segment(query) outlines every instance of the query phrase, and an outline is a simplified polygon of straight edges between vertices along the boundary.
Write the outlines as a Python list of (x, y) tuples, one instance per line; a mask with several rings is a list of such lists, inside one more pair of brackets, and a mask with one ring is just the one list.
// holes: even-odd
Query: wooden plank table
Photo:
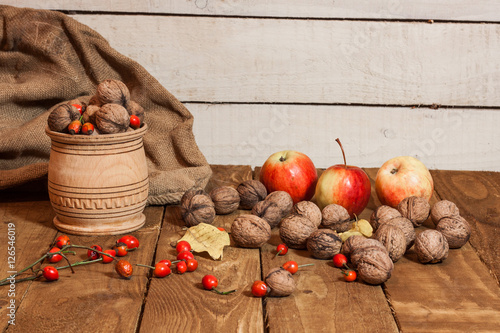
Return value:
[[(312, 259), (307, 251), (291, 250), (285, 257), (274, 257), (275, 246), (280, 242), (276, 229), (269, 242), (260, 249), (245, 249), (232, 246), (225, 248), (223, 261), (215, 261), (204, 255), (198, 255), (199, 267), (194, 273), (174, 274), (162, 279), (153, 278), (146, 268), (137, 267), (131, 280), (120, 279), (111, 266), (100, 263), (76, 267), (74, 275), (68, 270), (62, 270), (58, 282), (46, 282), (42, 279), (0, 287), (0, 329), (4, 332), (55, 331), (102, 332), (167, 332), (174, 331), (197, 332), (289, 332), (494, 332), (500, 329), (500, 266), (498, 260), (500, 248), (500, 173), (487, 172), (431, 171), (435, 181), (435, 192), (431, 204), (441, 199), (451, 200), (458, 205), (463, 216), (470, 222), (473, 232), (469, 243), (461, 249), (451, 250), (448, 260), (440, 264), (421, 265), (412, 250), (397, 262), (391, 279), (380, 286), (344, 282), (338, 270), (329, 261)], [(0, 192), (0, 216), (2, 221), (0, 235), (2, 258), (0, 269), (2, 278), (12, 270), (20, 270), (41, 256), (59, 234), (52, 222), (54, 215), (46, 194), (40, 196), (26, 188)], [(152, 264), (162, 259), (171, 259), (176, 255), (172, 244), (183, 235), (184, 229), (178, 206), (150, 206), (145, 209), (147, 225), (133, 234), (141, 241), (141, 247), (126, 257), (133, 263)], [(288, 260), (295, 260), (301, 264), (315, 263), (300, 270), (295, 276), (298, 288), (290, 297), (257, 299), (251, 295), (250, 286), (271, 268), (279, 266)], [(248, 166), (212, 166), (214, 173), (206, 190), (222, 185), (237, 185), (243, 180), (258, 177), (259, 168), (253, 170)], [(209, 273), (218, 276), (220, 289), (238, 289), (235, 293), (223, 296), (203, 290), (201, 283), (202, 276)], [(86, 245), (98, 244), (110, 248), (117, 236), (71, 236), (72, 243)], [(6, 257), (9, 227), (15, 230), (15, 267), (11, 267)], [(235, 217), (246, 211), (238, 211), (229, 215), (216, 217), (214, 225), (229, 228)], [(372, 188), (372, 197), (361, 217), (367, 219), (379, 203)], [(8, 323), (11, 301), (16, 308), (14, 325)], [(83, 259), (86, 251), (78, 251), (72, 261)], [(377, 170), (365, 169), (373, 181)], [(432, 226), (425, 223), (417, 232)]]

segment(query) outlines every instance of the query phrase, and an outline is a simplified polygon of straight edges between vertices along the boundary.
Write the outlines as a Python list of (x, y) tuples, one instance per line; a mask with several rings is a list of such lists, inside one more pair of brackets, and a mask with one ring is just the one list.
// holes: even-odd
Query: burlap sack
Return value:
[(149, 130), (144, 138), (144, 142), (150, 177), (149, 205), (176, 203), (186, 190), (194, 186), (205, 187), (211, 172), (210, 166), (196, 144), (192, 131), (193, 117), (187, 109), (139, 64), (114, 50), (104, 38), (90, 28), (59, 12), (18, 8), (0, 5), (0, 126), (0, 189), (12, 188), (30, 181), (46, 177), (51, 143), (45, 132), (49, 108), (60, 102), (94, 94), (98, 83), (106, 79), (117, 79), (123, 81), (130, 90), (132, 99), (144, 107)]

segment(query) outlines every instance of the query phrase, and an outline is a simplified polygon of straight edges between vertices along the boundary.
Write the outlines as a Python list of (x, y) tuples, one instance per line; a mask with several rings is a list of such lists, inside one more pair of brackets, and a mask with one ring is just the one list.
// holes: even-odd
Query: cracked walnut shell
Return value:
[(430, 214), (430, 205), (427, 199), (415, 196), (411, 196), (404, 199), (400, 202), (397, 208), (403, 217), (405, 217), (411, 221), (415, 227), (421, 226), (428, 218)]
[(242, 209), (251, 210), (256, 203), (260, 201), (264, 200), (267, 195), (267, 191), (264, 185), (260, 181), (256, 180), (247, 180), (238, 185), (237, 190), (240, 196), (240, 208)]
[(419, 233), (416, 238), (414, 246), (417, 257), (420, 262), (424, 264), (429, 263), (438, 263), (444, 261), (448, 257), (449, 247), (448, 242), (444, 235), (440, 231), (429, 229)]
[(231, 236), (236, 245), (247, 248), (256, 248), (260, 247), (270, 239), (271, 235), (271, 229), (268, 223), (260, 217), (250, 214), (244, 214), (237, 217), (233, 222), (231, 226)]
[(237, 210), (239, 206), (240, 202), (240, 197), (238, 192), (233, 187), (229, 186), (221, 186), (214, 189), (210, 192), (210, 196), (214, 204), (215, 210), (217, 214), (224, 215), (229, 214)]

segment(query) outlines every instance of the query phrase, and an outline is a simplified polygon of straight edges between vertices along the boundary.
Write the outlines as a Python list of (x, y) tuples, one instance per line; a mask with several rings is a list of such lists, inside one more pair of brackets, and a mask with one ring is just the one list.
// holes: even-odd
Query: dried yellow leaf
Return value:
[(210, 224), (200, 223), (198, 225), (188, 228), (184, 236), (179, 241), (185, 240), (191, 245), (192, 251), (197, 253), (206, 252), (215, 260), (220, 258), (222, 261), (224, 247), (230, 245), (230, 240), (229, 235), (226, 231), (222, 231)]

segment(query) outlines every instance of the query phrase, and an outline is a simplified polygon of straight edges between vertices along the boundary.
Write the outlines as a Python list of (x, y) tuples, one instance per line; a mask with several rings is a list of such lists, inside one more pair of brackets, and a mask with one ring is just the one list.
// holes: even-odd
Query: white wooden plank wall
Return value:
[[(294, 1), (280, 0), (224, 1), (220, 0), (134, 1), (130, 0), (112, 1), (38, 1), (16, 0), (1, 3), (23, 7), (62, 10), (99, 32), (120, 52), (136, 60), (191, 110), (195, 117), (194, 131), (200, 148), (210, 163), (261, 165), (272, 152), (285, 149), (299, 150), (309, 155), (318, 167), (326, 167), (341, 162), (341, 154), (334, 140), (337, 136), (342, 140), (350, 163), (365, 167), (377, 167), (392, 156), (415, 155), (431, 169), (482, 170), (500, 171), (500, 1), (488, 0), (407, 1), (393, 0), (352, 1), (346, 0), (310, 0)], [(442, 105), (437, 109), (430, 109), (433, 104)]]

